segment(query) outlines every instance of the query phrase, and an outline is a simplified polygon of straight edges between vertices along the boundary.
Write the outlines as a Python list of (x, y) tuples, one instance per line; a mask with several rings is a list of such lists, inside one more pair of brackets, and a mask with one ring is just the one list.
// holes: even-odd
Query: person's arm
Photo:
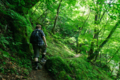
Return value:
[(47, 44), (45, 36), (43, 36), (43, 39), (45, 43), (45, 44), (47, 48)]

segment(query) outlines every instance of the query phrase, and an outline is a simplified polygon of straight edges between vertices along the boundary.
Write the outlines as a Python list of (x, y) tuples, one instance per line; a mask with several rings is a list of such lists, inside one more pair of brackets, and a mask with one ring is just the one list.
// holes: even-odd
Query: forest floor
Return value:
[[(40, 70), (32, 70), (29, 76), (31, 77), (27, 80), (54, 80), (46, 70), (43, 65), (43, 68)], [(76, 58), (81, 56), (82, 55), (78, 54), (73, 57), (74, 58)]]
[(29, 73), (29, 77), (25, 77), (16, 75), (9, 75), (11, 74), (7, 75), (2, 75), (4, 76), (0, 75), (0, 80), (54, 80), (46, 70), (44, 67), (40, 70), (32, 70), (30, 74)]
[(30, 78), (27, 80), (54, 80), (50, 75), (45, 69), (44, 67), (40, 70), (32, 70), (30, 74)]

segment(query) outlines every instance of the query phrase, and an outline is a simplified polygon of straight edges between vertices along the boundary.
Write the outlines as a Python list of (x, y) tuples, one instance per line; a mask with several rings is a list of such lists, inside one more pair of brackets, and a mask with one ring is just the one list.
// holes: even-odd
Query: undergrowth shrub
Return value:
[(4, 48), (5, 49), (6, 49), (6, 45), (9, 45), (9, 43), (6, 36), (5, 38), (2, 33), (1, 35), (0, 33), (0, 46)]
[(1, 49), (0, 50), (0, 54), (2, 59), (5, 58), (9, 58), (10, 56), (10, 54), (8, 52), (4, 51)]
[[(21, 75), (27, 75), (30, 73), (28, 72), (32, 70), (31, 63), (31, 59), (30, 61), (31, 55), (32, 54), (31, 49), (29, 44), (29, 40), (30, 34), (32, 31), (32, 27), (28, 17), (24, 15), (24, 16), (19, 13), (18, 13), (14, 10), (6, 8), (7, 7), (3, 5), (5, 4), (0, 3), (0, 75), (1, 73), (6, 74), (13, 74), (13, 73), (18, 75), (19, 74), (21, 73)], [(28, 56), (29, 54), (30, 56)]]
[[(31, 60), (26, 57), (23, 56), (23, 54), (20, 55), (24, 57), (19, 58), (18, 55), (14, 54), (16, 53), (11, 54), (1, 49), (0, 50), (0, 73), (5, 74), (6, 74), (6, 75), (10, 73), (11, 74), (17, 74), (18, 75), (19, 74), (24, 75), (28, 75), (29, 73), (32, 69)], [(23, 53), (22, 50), (21, 53)], [(25, 54), (24, 54), (25, 56), (27, 55)], [(19, 51), (18, 52), (19, 54)], [(22, 70), (24, 71), (21, 71)]]

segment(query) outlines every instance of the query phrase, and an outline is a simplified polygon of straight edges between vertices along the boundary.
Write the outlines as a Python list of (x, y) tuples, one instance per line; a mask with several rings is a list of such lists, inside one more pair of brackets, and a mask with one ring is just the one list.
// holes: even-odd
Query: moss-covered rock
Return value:
[(49, 71), (54, 75), (58, 74), (62, 71), (66, 71), (68, 73), (72, 73), (71, 69), (70, 68), (67, 64), (67, 63), (64, 62), (66, 61), (62, 61), (64, 60), (60, 57), (50, 57), (52, 58), (48, 59), (45, 65), (45, 68)]

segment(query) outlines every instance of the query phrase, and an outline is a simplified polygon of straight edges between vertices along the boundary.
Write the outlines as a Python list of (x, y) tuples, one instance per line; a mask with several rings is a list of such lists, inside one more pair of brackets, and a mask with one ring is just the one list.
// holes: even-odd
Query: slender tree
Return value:
[(61, 4), (62, 0), (60, 0), (60, 1), (59, 5), (57, 9), (57, 13), (55, 18), (54, 25), (52, 29), (52, 33), (54, 34), (57, 21), (58, 17)]

